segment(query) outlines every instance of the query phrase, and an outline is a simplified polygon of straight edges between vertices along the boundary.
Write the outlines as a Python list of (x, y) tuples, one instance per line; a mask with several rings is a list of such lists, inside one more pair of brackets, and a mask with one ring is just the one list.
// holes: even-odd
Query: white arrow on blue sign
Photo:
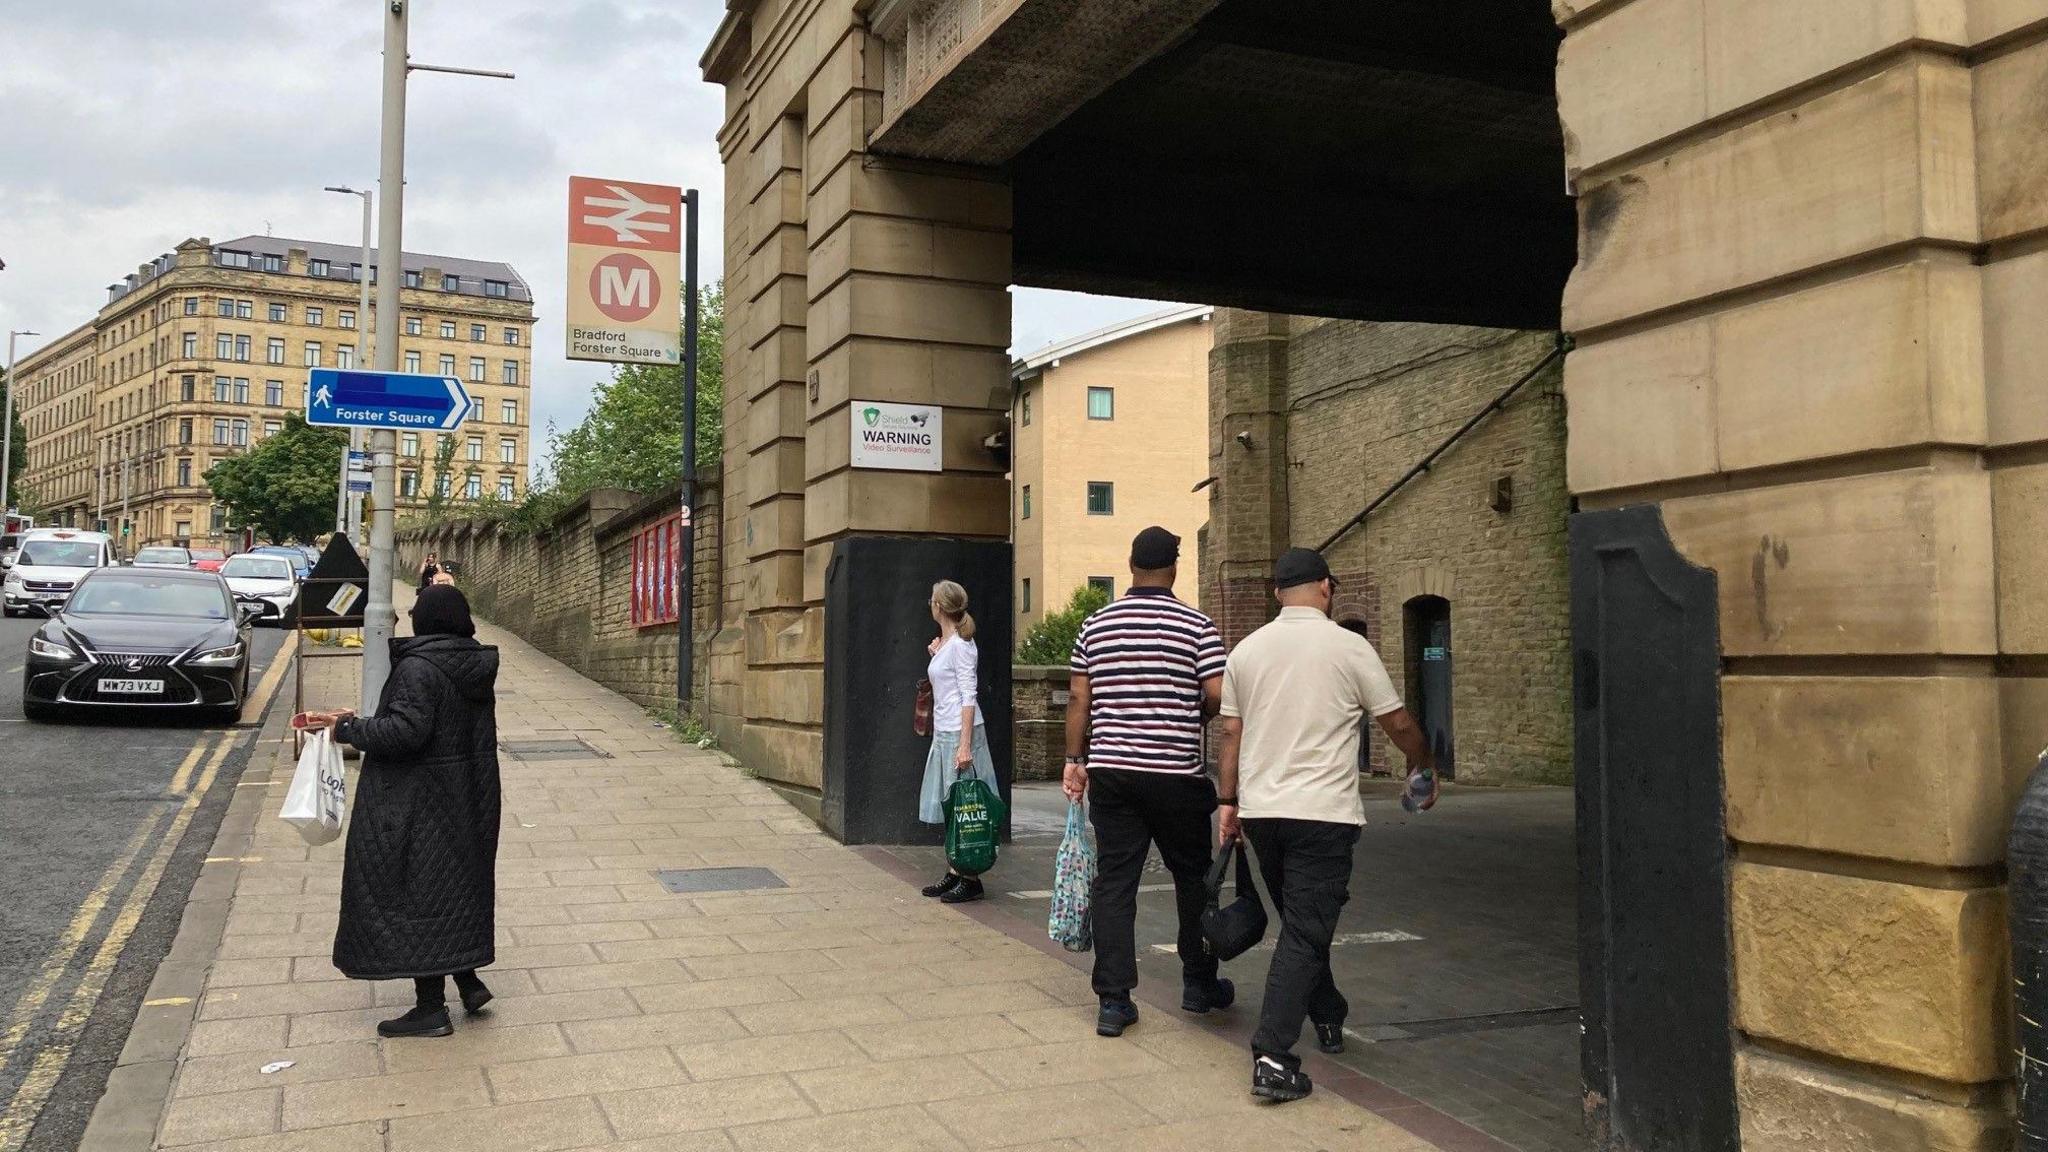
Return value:
[(308, 380), (306, 418), (309, 424), (338, 427), (360, 427), (450, 431), (463, 422), (473, 402), (458, 377), (448, 376), (327, 369), (314, 369)]

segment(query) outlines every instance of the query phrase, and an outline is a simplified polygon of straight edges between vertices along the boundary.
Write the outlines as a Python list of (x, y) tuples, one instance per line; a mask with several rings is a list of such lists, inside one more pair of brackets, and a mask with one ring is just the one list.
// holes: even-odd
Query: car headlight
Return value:
[(244, 649), (240, 642), (198, 653), (187, 662), (194, 665), (231, 665), (237, 663), (242, 657)]
[(37, 636), (31, 639), (29, 647), (30, 654), (34, 656), (67, 661), (75, 661), (82, 658), (79, 653), (67, 644), (54, 643)]
[(4, 580), (4, 586), (8, 591), (20, 592), (23, 587), (23, 577), (17, 572), (10, 570)]

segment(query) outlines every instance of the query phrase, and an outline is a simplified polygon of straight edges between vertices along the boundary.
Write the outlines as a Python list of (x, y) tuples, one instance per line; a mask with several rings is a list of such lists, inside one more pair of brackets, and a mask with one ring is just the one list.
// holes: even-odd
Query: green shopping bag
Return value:
[(991, 869), (996, 862), (999, 832), (1007, 809), (996, 792), (978, 777), (966, 776), (956, 781), (950, 788), (945, 802), (946, 820), (944, 847), (949, 864), (962, 875), (976, 876)]

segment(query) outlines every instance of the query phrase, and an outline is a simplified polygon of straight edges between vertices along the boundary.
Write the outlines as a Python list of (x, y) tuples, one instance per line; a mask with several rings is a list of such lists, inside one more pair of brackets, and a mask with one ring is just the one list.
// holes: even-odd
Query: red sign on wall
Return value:
[(635, 534), (632, 544), (631, 620), (634, 626), (642, 628), (677, 622), (679, 617), (678, 580), (681, 534), (681, 514), (674, 514)]

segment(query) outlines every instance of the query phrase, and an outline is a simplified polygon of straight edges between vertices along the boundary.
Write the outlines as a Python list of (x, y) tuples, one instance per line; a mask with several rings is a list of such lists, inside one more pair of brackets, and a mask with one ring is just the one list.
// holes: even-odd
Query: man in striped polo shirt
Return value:
[(1202, 724), (1220, 708), (1226, 652), (1213, 620), (1173, 596), (1180, 539), (1156, 525), (1139, 533), (1132, 544), (1130, 592), (1087, 618), (1074, 646), (1066, 727), (1065, 789), (1071, 799), (1086, 793), (1097, 838), (1099, 870), (1091, 898), (1096, 951), (1092, 985), (1100, 1000), (1097, 1034), (1118, 1037), (1139, 1016), (1130, 995), (1137, 981), (1135, 923), (1138, 889), (1149, 847), (1155, 842), (1175, 884), (1179, 922), (1178, 947), (1183, 969), (1183, 1009), (1197, 1014), (1230, 1006), (1235, 991), (1205, 947), (1198, 920), (1206, 904), (1205, 881), (1210, 859), (1210, 816), (1219, 800), (1202, 762)]

